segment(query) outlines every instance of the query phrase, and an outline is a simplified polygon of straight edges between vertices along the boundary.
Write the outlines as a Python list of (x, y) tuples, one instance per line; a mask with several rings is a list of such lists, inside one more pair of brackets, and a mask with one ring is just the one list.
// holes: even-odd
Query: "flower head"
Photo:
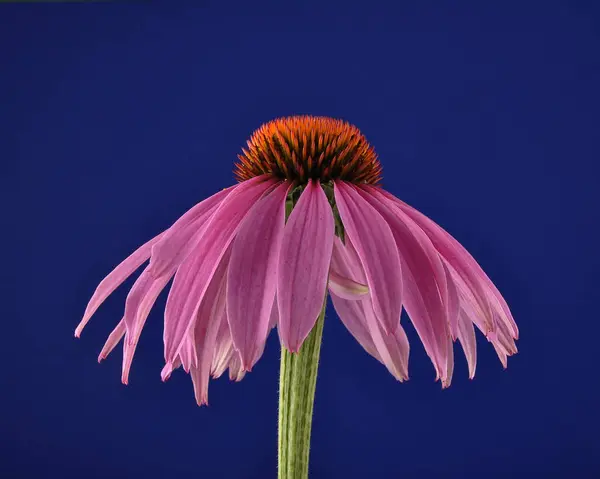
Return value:
[(164, 381), (179, 365), (191, 374), (198, 404), (207, 403), (208, 382), (228, 370), (231, 379), (240, 380), (261, 358), (269, 331), (277, 326), (283, 346), (296, 353), (315, 324), (328, 291), (342, 323), (368, 353), (382, 363), (399, 382), (408, 378), (409, 342), (399, 320), (403, 307), (407, 312), (444, 388), (450, 384), (453, 370), (453, 342), (459, 340), (467, 358), (470, 378), (475, 375), (476, 357), (475, 326), (490, 340), (505, 368), (508, 356), (516, 353), (517, 326), (504, 299), (473, 257), (439, 225), (378, 186), (382, 171), (374, 151), (357, 128), (337, 119), (304, 116), (273, 120), (254, 132), (234, 171), (240, 183), (219, 192), (190, 209), (168, 229), (146, 243), (115, 268), (98, 286), (75, 333), (77, 337), (98, 307), (128, 276), (149, 260), (127, 296), (124, 315), (107, 340), (98, 360), (104, 359), (124, 336), (123, 382), (127, 384), (131, 363), (143, 327), (156, 298), (173, 277), (164, 317)]

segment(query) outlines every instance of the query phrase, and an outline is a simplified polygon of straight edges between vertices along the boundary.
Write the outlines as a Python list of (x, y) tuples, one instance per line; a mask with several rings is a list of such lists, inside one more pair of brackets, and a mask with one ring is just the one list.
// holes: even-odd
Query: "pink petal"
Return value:
[(190, 366), (190, 373), (194, 386), (196, 400), (199, 405), (208, 404), (208, 390), (211, 367), (216, 347), (216, 340), (225, 314), (226, 300), (226, 286), (227, 270), (230, 257), (230, 251), (228, 251), (219, 265), (210, 283), (198, 310), (197, 319), (194, 326), (194, 341), (198, 355), (197, 361)]
[(475, 330), (472, 323), (462, 311), (458, 317), (458, 337), (467, 360), (469, 372), (469, 378), (473, 379), (475, 375), (477, 358)]
[(500, 320), (495, 315), (495, 319), (497, 319), (497, 329), (490, 335), (489, 340), (496, 343), (507, 355), (507, 356), (511, 356), (517, 353), (517, 348), (514, 340), (512, 336), (512, 331), (510, 330), (508, 325)]
[[(370, 333), (367, 325), (363, 307), (361, 301), (348, 301), (336, 294), (331, 287), (330, 281), (330, 291), (333, 304), (342, 322), (348, 330), (365, 350), (371, 355), (383, 363), (383, 361), (378, 353)], [(332, 254), (331, 269), (339, 272), (339, 274), (358, 282), (366, 282), (366, 277), (358, 256), (354, 248), (348, 238), (345, 246), (339, 238), (335, 236)]]
[(178, 269), (166, 304), (164, 333), (165, 355), (166, 362), (172, 361), (178, 353), (186, 334), (194, 324), (199, 306), (223, 255), (228, 248), (236, 233), (240, 223), (253, 204), (273, 185), (273, 180), (267, 180), (260, 183), (249, 181), (241, 183), (234, 189), (220, 205), (218, 210), (214, 214), (206, 228), (206, 232), (199, 244)]
[(508, 368), (507, 367), (507, 354), (496, 344), (498, 343), (492, 343), (493, 346), (501, 362), (504, 369)]
[(123, 337), (126, 330), (125, 323), (124, 319), (122, 319), (115, 328), (110, 334), (98, 358), (98, 363), (105, 359), (111, 353), (114, 348), (120, 341)]
[(216, 350), (213, 358), (213, 362), (211, 366), (211, 374), (213, 378), (219, 378), (225, 371), (228, 367), (231, 359), (235, 351), (231, 339), (230, 339), (229, 343), (223, 345)]
[(446, 298), (448, 319), (450, 329), (453, 339), (456, 339), (458, 334), (458, 328), (460, 304), (457, 288), (446, 264), (443, 263), (446, 280), (447, 292), (447, 300)]
[(285, 222), (285, 204), (289, 186), (289, 182), (284, 182), (273, 191), (256, 203), (243, 220), (233, 243), (227, 281), (227, 314), (233, 342), (241, 357), (244, 369), (249, 371), (256, 362), (258, 354), (262, 350), (269, 331), (269, 323), (277, 286), (277, 266)]
[(367, 282), (377, 318), (381, 323), (388, 334), (394, 331), (399, 325), (402, 302), (402, 279), (400, 261), (395, 241), (390, 228), (380, 214), (364, 199), (357, 193), (354, 187), (342, 181), (336, 181), (334, 190), (336, 203), (347, 236), (355, 247), (366, 274)]
[(452, 378), (454, 369), (454, 360), (453, 343), (452, 339), (449, 335), (447, 338), (447, 347), (448, 355), (446, 365), (445, 375), (441, 378), (442, 384), (442, 388), (444, 389), (449, 387), (451, 383)]
[(377, 350), (367, 326), (362, 301), (350, 300), (343, 299), (330, 290), (332, 302), (337, 313), (341, 321), (351, 334), (363, 348), (367, 352), (379, 361), (383, 363), (383, 361)]
[(377, 320), (371, 298), (367, 298), (360, 301), (362, 305), (368, 328), (377, 350), (384, 364), (392, 375), (400, 382), (408, 379), (409, 341), (403, 329), (399, 324), (393, 334), (386, 334), (381, 323)]
[(146, 320), (159, 294), (165, 287), (169, 281), (171, 276), (167, 275), (156, 278), (150, 275), (147, 267), (134, 284), (128, 295), (126, 300), (124, 320), (126, 328), (126, 336), (124, 344), (124, 352), (122, 372), (122, 380), (123, 384), (128, 384), (128, 378), (134, 354), (143, 328)]
[(152, 248), (149, 270), (153, 276), (159, 276), (179, 266), (189, 254), (204, 234), (206, 225), (223, 200), (230, 194), (234, 187), (230, 187), (217, 193), (193, 207), (181, 217), (167, 230), (162, 238)]
[(446, 262), (453, 268), (472, 292), (476, 303), (485, 323), (485, 333), (494, 330), (494, 324), (485, 286), (487, 277), (473, 258), (454, 238), (433, 221), (418, 211), (388, 193), (383, 192), (422, 228)]
[(367, 285), (354, 281), (339, 274), (332, 268), (329, 275), (329, 289), (342, 299), (353, 300), (361, 299), (368, 294), (369, 290)]
[(279, 312), (279, 333), (284, 346), (292, 352), (297, 352), (314, 325), (321, 311), (325, 296), (335, 228), (333, 214), (326, 196), (319, 183), (314, 181), (309, 181), (288, 219), (284, 232), (277, 273), (278, 279), (277, 297)]
[(426, 350), (434, 365), (437, 374), (445, 384), (447, 378), (446, 373), (449, 368), (448, 362), (451, 351), (448, 351), (448, 339), (450, 338), (448, 309), (445, 303), (448, 295), (445, 272), (436, 250), (420, 228), (374, 187), (362, 192), (366, 199), (384, 219), (391, 229), (401, 259), (404, 294), (404, 306), (420, 337)]
[(163, 368), (161, 372), (161, 378), (163, 382), (167, 381), (170, 377), (173, 371), (181, 366), (182, 364), (180, 356), (178, 355), (173, 363), (167, 363)]
[(192, 330), (186, 337), (178, 355), (180, 357), (183, 368), (186, 373), (189, 373), (191, 368), (197, 364), (197, 353), (194, 334)]
[(215, 345), (211, 367), (211, 373), (214, 378), (220, 377), (227, 368), (234, 350), (228, 322), (225, 311), (219, 321), (219, 326), (215, 341)]
[(246, 373), (242, 366), (242, 363), (239, 355), (235, 351), (230, 361), (229, 366), (229, 376), (230, 380), (238, 382), (242, 380)]
[(140, 247), (127, 258), (118, 265), (98, 286), (94, 294), (87, 305), (83, 318), (75, 330), (75, 336), (79, 337), (82, 331), (92, 316), (98, 308), (112, 292), (149, 258), (152, 247), (157, 241), (159, 241), (164, 233), (161, 233)]

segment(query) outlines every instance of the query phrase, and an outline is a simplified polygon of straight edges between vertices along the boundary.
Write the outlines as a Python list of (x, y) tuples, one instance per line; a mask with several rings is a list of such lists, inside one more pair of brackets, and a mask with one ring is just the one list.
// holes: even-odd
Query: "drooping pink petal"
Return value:
[(496, 342), (492, 342), (492, 344), (501, 362), (504, 369), (508, 368), (507, 367), (507, 360), (508, 356), (505, 352)]
[(117, 266), (98, 286), (87, 306), (83, 318), (75, 330), (75, 337), (79, 337), (82, 331), (92, 316), (98, 308), (115, 289), (121, 284), (137, 269), (149, 258), (153, 245), (160, 240), (164, 233), (161, 233), (141, 246), (134, 252)]
[(363, 298), (369, 291), (368, 286), (366, 285), (352, 280), (339, 274), (332, 268), (329, 275), (329, 289), (341, 298), (349, 300), (355, 300)]
[(507, 356), (511, 356), (517, 353), (517, 349), (516, 344), (512, 336), (512, 332), (509, 328), (509, 325), (501, 321), (495, 314), (495, 319), (497, 319), (497, 328), (488, 338), (491, 342), (495, 342), (507, 355)]
[(230, 380), (238, 382), (242, 380), (246, 373), (242, 366), (242, 363), (239, 355), (234, 349), (234, 353), (231, 358), (229, 364), (229, 376)]
[(477, 358), (476, 343), (475, 331), (472, 323), (465, 314), (465, 313), (461, 311), (458, 317), (458, 329), (457, 334), (466, 358), (469, 371), (469, 378), (473, 379), (475, 375)]
[(124, 317), (117, 325), (113, 331), (110, 334), (105, 344), (100, 353), (98, 359), (98, 363), (105, 359), (111, 353), (114, 348), (124, 336), (126, 330)]
[(443, 263), (446, 280), (447, 292), (447, 312), (450, 329), (453, 339), (456, 339), (458, 334), (458, 326), (460, 306), (458, 291), (450, 272), (445, 263)]
[(446, 365), (445, 375), (441, 379), (442, 384), (442, 388), (444, 389), (449, 387), (451, 383), (454, 370), (454, 358), (453, 343), (452, 339), (449, 335), (447, 338), (447, 347), (448, 355)]
[(474, 259), (459, 242), (443, 229), (429, 218), (392, 195), (384, 191), (383, 193), (391, 200), (395, 202), (399, 207), (419, 225), (431, 240), (433, 244), (443, 258), (457, 273), (472, 292), (475, 301), (485, 323), (485, 334), (494, 330), (494, 323), (485, 285), (485, 274)]
[(376, 348), (366, 323), (362, 301), (350, 300), (344, 299), (338, 296), (330, 289), (331, 298), (335, 309), (342, 322), (346, 328), (357, 341), (368, 353), (379, 361), (384, 363)]
[(219, 321), (219, 326), (216, 337), (211, 369), (211, 375), (215, 378), (220, 377), (227, 368), (234, 350), (228, 322), (226, 315), (224, 311), (221, 318)]
[(460, 306), (469, 318), (488, 339), (494, 335), (495, 327), (491, 328), (474, 294), (473, 291), (463, 279), (447, 261), (446, 266), (449, 271), (459, 297)]
[(234, 187), (230, 187), (219, 192), (193, 207), (176, 221), (165, 233), (163, 237), (152, 248), (149, 270), (153, 276), (159, 276), (172, 269), (177, 267), (183, 262), (195, 245), (200, 240), (211, 217), (225, 198), (230, 194)]
[(226, 302), (226, 288), (227, 270), (231, 253), (229, 249), (225, 254), (214, 275), (209, 285), (198, 310), (197, 317), (194, 327), (194, 341), (198, 357), (196, 361), (191, 364), (190, 373), (194, 386), (196, 400), (199, 405), (208, 404), (208, 390), (211, 367), (216, 347), (216, 340), (225, 314)]
[(197, 364), (197, 353), (195, 339), (194, 335), (194, 331), (190, 331), (186, 337), (180, 350), (179, 357), (180, 357), (183, 368), (186, 373), (189, 373), (191, 368)]
[(380, 214), (350, 185), (342, 181), (336, 181), (334, 191), (336, 204), (347, 236), (355, 247), (364, 269), (376, 316), (388, 334), (393, 332), (399, 325), (402, 302), (402, 280), (400, 260), (395, 241), (389, 226)]
[(284, 229), (283, 239), (278, 264), (277, 277), (277, 297), (279, 312), (279, 333), (284, 346), (292, 352), (297, 352), (314, 325), (321, 311), (325, 296), (335, 228), (333, 214), (326, 196), (319, 183), (314, 181), (309, 181), (288, 219)]
[(448, 349), (448, 338), (450, 338), (449, 321), (447, 302), (448, 293), (444, 268), (439, 256), (430, 241), (416, 224), (375, 188), (360, 191), (364, 198), (384, 219), (391, 229), (402, 265), (402, 280), (404, 291), (404, 306), (419, 335), (428, 355), (431, 359), (438, 375), (444, 384), (447, 382), (448, 361), (451, 353)]
[(285, 222), (285, 204), (289, 186), (289, 182), (284, 182), (272, 192), (257, 202), (242, 221), (233, 244), (227, 280), (227, 316), (234, 345), (241, 357), (244, 369), (249, 371), (256, 362), (259, 351), (262, 351), (267, 336), (270, 331), (269, 324), (277, 286), (277, 266)]
[(515, 321), (505, 300), (496, 287), (487, 276), (484, 272), (485, 277), (484, 279), (488, 287), (487, 292), (491, 307), (495, 310), (499, 317), (510, 330), (510, 333), (513, 339), (519, 339), (519, 330)]
[(143, 328), (146, 320), (158, 296), (168, 283), (171, 277), (170, 275), (166, 275), (156, 278), (149, 274), (147, 267), (134, 284), (128, 295), (126, 300), (124, 320), (126, 328), (126, 334), (124, 344), (124, 351), (122, 373), (122, 380), (123, 384), (128, 384), (128, 378), (134, 354)]
[(238, 185), (220, 205), (207, 226), (205, 235), (195, 249), (178, 268), (166, 305), (164, 334), (165, 356), (166, 363), (172, 361), (178, 353), (186, 333), (190, 330), (195, 321), (198, 308), (203, 298), (222, 257), (232, 241), (243, 218), (255, 202), (274, 184), (274, 180), (266, 179), (262, 182), (244, 182)]
[(381, 323), (377, 320), (371, 298), (366, 298), (361, 301), (368, 328), (378, 353), (384, 364), (392, 375), (400, 382), (408, 379), (409, 342), (403, 328), (400, 324), (392, 334), (386, 334)]
[[(331, 280), (330, 283), (330, 291), (333, 304), (342, 322), (353, 336), (366, 351), (378, 360), (383, 363), (383, 361), (376, 348), (366, 323), (366, 319), (361, 301), (348, 301), (338, 295), (331, 287)], [(337, 271), (341, 275), (357, 282), (366, 282), (366, 277), (358, 256), (350, 240), (346, 238), (346, 245), (344, 245), (339, 237), (335, 237), (332, 254), (331, 269)]]
[(219, 378), (225, 371), (228, 367), (231, 359), (235, 351), (231, 339), (230, 339), (228, 343), (223, 344), (217, 349), (215, 349), (215, 354), (213, 358), (213, 362), (211, 366), (211, 374), (213, 378)]
[(161, 378), (163, 382), (167, 381), (170, 377), (173, 371), (180, 367), (182, 364), (180, 356), (178, 355), (175, 359), (173, 363), (167, 363), (163, 368), (161, 372)]

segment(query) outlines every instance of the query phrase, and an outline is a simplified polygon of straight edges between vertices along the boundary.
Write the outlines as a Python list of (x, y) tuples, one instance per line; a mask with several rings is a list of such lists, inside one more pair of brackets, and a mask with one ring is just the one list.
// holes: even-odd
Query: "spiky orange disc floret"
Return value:
[(248, 149), (242, 149), (243, 154), (238, 155), (239, 161), (236, 165), (235, 174), (239, 181), (244, 181), (256, 176), (266, 174), (295, 181), (301, 184), (311, 179), (318, 179), (322, 182), (339, 179), (355, 183), (377, 184), (381, 177), (381, 166), (374, 150), (356, 127), (344, 121), (326, 117), (304, 116), (294, 116), (272, 120), (255, 131), (247, 143)]

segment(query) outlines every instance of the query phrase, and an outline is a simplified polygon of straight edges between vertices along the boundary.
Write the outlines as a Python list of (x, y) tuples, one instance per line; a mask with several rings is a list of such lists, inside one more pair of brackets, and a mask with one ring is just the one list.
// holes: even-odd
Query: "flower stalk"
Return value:
[(294, 354), (282, 346), (281, 354), (280, 371), (278, 445), (278, 479), (308, 479), (310, 441), (315, 391), (326, 304), (326, 296), (322, 309), (314, 327), (307, 337), (298, 353)]

